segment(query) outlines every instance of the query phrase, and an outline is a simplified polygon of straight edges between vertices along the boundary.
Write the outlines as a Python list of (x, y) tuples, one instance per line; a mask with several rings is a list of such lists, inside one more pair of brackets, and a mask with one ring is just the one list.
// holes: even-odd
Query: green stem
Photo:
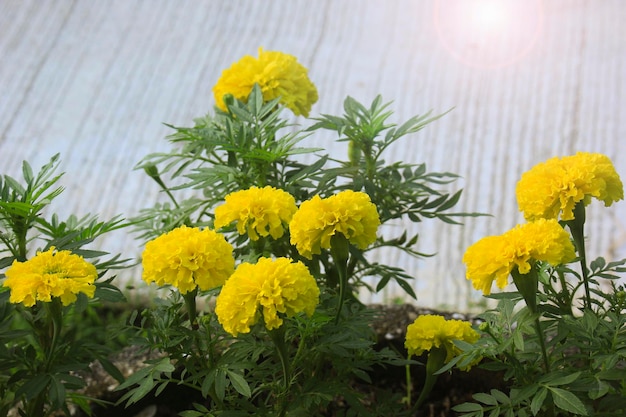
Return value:
[(339, 322), (346, 296), (347, 296), (348, 282), (348, 276), (347, 272), (349, 253), (349, 243), (347, 239), (343, 234), (340, 233), (335, 235), (331, 238), (331, 247), (330, 252), (338, 272), (339, 280), (339, 297), (336, 316), (335, 319), (335, 325)]
[[(407, 405), (410, 409), (411, 408), (412, 396), (412, 386), (411, 373), (410, 364), (406, 364), (408, 365), (405, 365), (405, 370), (406, 392), (406, 399)], [(409, 354), (407, 359), (411, 360), (410, 359), (411, 355)]]
[(288, 393), (290, 388), (290, 379), (291, 381), (289, 358), (285, 338), (285, 327), (281, 325), (278, 329), (268, 330), (268, 333), (275, 346), (282, 367), (283, 375), (283, 392), (280, 397), (282, 398), (280, 402), (280, 411), (279, 416), (285, 416), (286, 413)]
[[(57, 354), (57, 344), (60, 339), (63, 325), (62, 308), (61, 302), (59, 298), (53, 297), (50, 302), (44, 303), (45, 319), (41, 324), (41, 328), (37, 329), (40, 336), (39, 341), (42, 357), (42, 363), (37, 367), (39, 373), (48, 374), (53, 368), (54, 361)], [(35, 398), (27, 403), (26, 408), (26, 416), (31, 417), (38, 417), (48, 415), (53, 410), (44, 411), (48, 396), (48, 387), (46, 386), (37, 394)]]
[(14, 221), (13, 230), (17, 244), (17, 253), (13, 253), (17, 261), (21, 262), (25, 262), (27, 259), (27, 240), (26, 235), (28, 231), (28, 227), (26, 227), (26, 219), (19, 217), (21, 218), (15, 218)]
[(548, 356), (545, 342), (543, 333), (541, 329), (539, 318), (537, 317), (535, 320), (534, 325), (537, 335), (542, 353), (542, 356), (546, 373), (550, 373), (550, 364)]
[(161, 178), (159, 174), (158, 169), (155, 165), (152, 164), (144, 167), (144, 169), (147, 175), (151, 177), (161, 188), (165, 192), (172, 202), (176, 208), (180, 208), (180, 207), (173, 195), (169, 189), (165, 184)]
[(580, 260), (581, 270), (583, 278), (583, 283), (585, 291), (585, 307), (591, 309), (591, 297), (589, 283), (588, 271), (586, 265), (586, 256), (584, 236), (584, 226), (586, 219), (586, 215), (584, 202), (581, 201), (576, 204), (573, 211), (574, 215), (574, 219), (565, 222), (569, 228)]
[(56, 353), (56, 348), (57, 340), (59, 339), (62, 328), (62, 306), (60, 301), (57, 297), (53, 297), (50, 303), (46, 304), (47, 313), (50, 317), (49, 328), (49, 343), (46, 347), (47, 350), (46, 355), (46, 363), (45, 368), (47, 372), (50, 369)]
[(562, 311), (565, 306), (568, 310), (566, 314), (572, 315), (572, 298), (567, 287), (567, 282), (564, 275), (561, 271), (558, 271), (559, 280), (561, 284), (563, 297), (566, 298), (559, 301), (559, 306)]
[(516, 287), (524, 299), (527, 306), (531, 312), (535, 317), (535, 328), (541, 349), (546, 372), (550, 372), (550, 367), (543, 332), (542, 334), (539, 318), (539, 314), (537, 304), (538, 278), (538, 273), (535, 264), (532, 264), (529, 272), (525, 274), (521, 274), (516, 266), (511, 271), (511, 276)]
[(515, 267), (511, 270), (511, 274), (514, 283), (529, 309), (533, 314), (537, 313), (537, 302), (538, 280), (538, 275), (535, 264), (532, 264), (528, 273), (524, 274), (520, 273), (517, 267)]
[(415, 415), (424, 402), (430, 394), (435, 384), (438, 377), (435, 373), (444, 365), (447, 354), (445, 347), (441, 346), (442, 347), (434, 348), (429, 352), (426, 367), (426, 378), (423, 387), (417, 400), (412, 408), (411, 415)]
[(198, 329), (197, 316), (196, 297), (198, 291), (196, 287), (195, 289), (183, 295), (190, 323), (191, 328), (196, 330)]

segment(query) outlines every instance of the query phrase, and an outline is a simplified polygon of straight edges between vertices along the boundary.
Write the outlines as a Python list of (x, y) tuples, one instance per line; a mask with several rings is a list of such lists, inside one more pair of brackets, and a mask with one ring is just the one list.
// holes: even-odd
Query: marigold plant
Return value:
[(533, 261), (545, 261), (552, 265), (558, 265), (572, 261), (576, 256), (574, 247), (568, 234), (556, 220), (541, 219), (534, 222), (518, 225), (502, 235), (485, 237), (470, 246), (462, 258), (467, 267), (466, 278), (471, 281), (475, 289), (482, 290), (485, 295), (490, 295), (493, 280), (501, 290), (508, 285), (508, 276), (515, 267), (522, 275), (529, 272)]
[(246, 102), (254, 84), (258, 84), (263, 94), (263, 98), (266, 102), (277, 99), (285, 106), (293, 111), (295, 115), (308, 115), (312, 106), (318, 99), (318, 93), (316, 87), (309, 79), (307, 69), (299, 63), (296, 58), (292, 55), (276, 51), (265, 51), (260, 47), (258, 59), (247, 54), (229, 68), (223, 71), (213, 90), (217, 106), (226, 112), (226, 106), (223, 99), (228, 93), (238, 100)]
[(293, 262), (287, 258), (260, 258), (256, 264), (244, 263), (239, 265), (234, 273), (226, 282), (217, 298), (215, 311), (219, 321), (227, 332), (235, 336), (241, 333), (248, 333), (251, 326), (256, 323), (262, 313), (265, 325), (268, 330), (279, 328), (283, 323), (283, 316), (291, 317), (300, 312), (305, 312), (308, 316), (312, 315), (319, 301), (319, 289), (315, 280), (305, 265), (300, 262)]
[(479, 339), (479, 334), (471, 327), (471, 323), (460, 320), (446, 320), (443, 316), (437, 315), (421, 315), (412, 323), (407, 328), (405, 346), (409, 354), (418, 356), (434, 348), (444, 347), (446, 351), (446, 363), (461, 352), (454, 344), (454, 340), (464, 341), (468, 343), (474, 343)]
[(577, 203), (582, 201), (586, 206), (590, 202), (592, 197), (604, 202), (605, 206), (609, 206), (613, 203), (624, 198), (623, 184), (610, 159), (605, 155), (597, 153), (578, 152), (574, 155), (559, 158), (555, 157), (536, 165), (530, 170), (523, 174), (516, 187), (516, 194), (519, 207), (528, 221), (540, 218), (558, 219), (560, 214), (561, 220), (572, 220), (574, 216), (573, 211)]
[(75, 302), (79, 293), (82, 293), (93, 299), (95, 289), (94, 282), (98, 276), (95, 266), (67, 250), (57, 251), (53, 247), (44, 252), (40, 251), (31, 259), (24, 262), (14, 261), (11, 267), (5, 272), (6, 278), (2, 286), (10, 288), (10, 303), (22, 303), (27, 307), (33, 306), (37, 301), (50, 302), (53, 297), (59, 297), (63, 305), (68, 305)]
[(233, 192), (225, 197), (225, 203), (215, 208), (215, 220), (214, 225), (217, 230), (237, 220), (237, 229), (240, 235), (247, 233), (250, 239), (254, 241), (258, 240), (260, 236), (264, 237), (271, 235), (275, 240), (284, 235), (286, 226), (288, 225), (297, 209), (294, 197), (282, 190), (269, 186), (261, 188), (253, 187), (249, 189)]
[[(384, 404), (364, 406), (353, 382), (355, 376), (367, 380), (372, 369), (415, 362), (376, 345), (371, 310), (358, 300), (361, 290), (380, 292), (392, 284), (417, 299), (411, 280), (415, 276), (396, 265), (371, 260), (370, 253), (387, 249), (418, 258), (428, 255), (418, 250), (418, 235), (396, 227), (400, 223), (436, 219), (453, 224), (460, 218), (478, 215), (452, 211), (462, 194), (438, 189), (456, 180), (455, 173), (429, 172), (424, 163), (386, 162), (385, 153), (400, 139), (416, 133), (442, 116), (424, 113), (397, 124), (391, 121), (390, 103), (377, 96), (366, 105), (346, 96), (342, 114), (304, 120), (311, 125), (302, 129), (293, 126), (282, 110), (287, 107), (297, 115), (307, 116), (318, 95), (305, 70), (290, 54), (260, 50), (258, 57), (246, 56), (223, 72), (213, 90), (218, 109), (194, 120), (192, 127), (173, 127), (171, 152), (149, 154), (137, 165), (154, 180), (167, 200), (144, 210), (135, 221), (145, 240), (155, 239), (183, 223), (189, 227), (210, 225), (226, 235), (239, 266), (223, 285), (210, 291), (173, 292), (145, 313), (138, 335), (146, 348), (166, 354), (163, 362), (149, 364), (139, 373), (130, 377), (120, 388), (128, 390), (120, 401), (131, 404), (170, 383), (197, 389), (206, 401), (194, 405), (197, 410), (184, 413), (202, 415), (246, 412), (251, 415), (315, 415), (332, 408), (338, 391), (349, 406), (336, 412), (364, 415), (396, 415), (409, 404), (392, 395)], [(192, 276), (175, 251), (189, 239), (181, 239), (159, 249), (163, 266), (146, 275), (164, 282)], [(303, 141), (320, 133), (349, 145), (348, 155), (327, 154), (323, 148), (302, 148)], [(394, 226), (379, 234), (385, 223)], [(172, 363), (184, 372), (172, 372)]]
[(331, 238), (337, 234), (342, 234), (351, 243), (360, 249), (364, 249), (375, 241), (377, 231), (380, 221), (376, 207), (366, 193), (346, 190), (323, 200), (318, 194), (308, 201), (303, 202), (290, 223), (291, 243), (295, 245), (300, 254), (310, 260), (314, 254), (320, 254), (322, 249), (329, 249)]
[(142, 258), (143, 273), (141, 278), (148, 283), (155, 282), (158, 286), (171, 285), (177, 288), (181, 294), (185, 294), (198, 288), (202, 291), (221, 286), (234, 270), (234, 259), (232, 253), (232, 247), (221, 234), (209, 229), (192, 228), (183, 225), (147, 243)]

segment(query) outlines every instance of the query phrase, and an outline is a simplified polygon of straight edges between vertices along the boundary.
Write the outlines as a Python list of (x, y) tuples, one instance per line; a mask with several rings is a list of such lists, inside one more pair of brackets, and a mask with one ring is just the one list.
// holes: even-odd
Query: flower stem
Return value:
[[(44, 303), (45, 319), (41, 323), (42, 327), (38, 331), (40, 335), (39, 340), (43, 361), (39, 370), (42, 374), (48, 374), (53, 368), (55, 357), (57, 354), (57, 344), (60, 338), (63, 325), (63, 314), (61, 302), (59, 298), (53, 297), (50, 302)], [(26, 407), (26, 416), (31, 417), (48, 415), (53, 410), (49, 410), (44, 413), (45, 408), (48, 397), (48, 386), (46, 385), (33, 399), (27, 402)]]
[(290, 371), (289, 357), (285, 340), (285, 327), (282, 326), (277, 329), (268, 330), (268, 334), (275, 346), (282, 367), (283, 377), (283, 392), (280, 397), (282, 398), (280, 402), (280, 411), (279, 416), (286, 416), (286, 411), (287, 395), (289, 391), (291, 378)]
[(585, 291), (585, 307), (591, 309), (591, 298), (589, 284), (588, 271), (586, 265), (586, 255), (584, 237), (584, 226), (586, 219), (586, 215), (584, 202), (580, 201), (575, 206), (573, 211), (574, 215), (574, 219), (566, 222), (571, 232), (578, 254), (580, 260), (581, 270), (583, 278), (583, 283)]
[(535, 322), (534, 324), (542, 353), (542, 355), (546, 372), (550, 372), (550, 367), (543, 332), (542, 334), (539, 318), (537, 303), (538, 279), (538, 273), (535, 265), (533, 263), (528, 273), (524, 274), (520, 273), (517, 267), (514, 267), (511, 271), (511, 276), (516, 287), (524, 299), (528, 308), (535, 317)]
[[(405, 366), (405, 370), (406, 392), (406, 402), (408, 407), (411, 408), (412, 389), (412, 385), (411, 374), (410, 364), (406, 364)], [(407, 358), (410, 359), (410, 353)]]
[(426, 378), (423, 387), (417, 400), (414, 405), (410, 414), (415, 415), (416, 413), (430, 394), (435, 384), (438, 377), (435, 373), (444, 365), (447, 354), (445, 347), (441, 346), (442, 347), (434, 348), (429, 352), (426, 367)]
[(347, 239), (343, 234), (340, 233), (335, 235), (331, 239), (331, 247), (330, 251), (337, 269), (339, 280), (339, 297), (337, 311), (335, 319), (336, 325), (339, 321), (345, 300), (348, 286), (348, 276), (347, 272), (349, 252), (349, 243)]
[(198, 329), (197, 316), (197, 309), (196, 305), (197, 287), (195, 289), (183, 295), (190, 323), (191, 329)]
[(542, 356), (546, 373), (550, 373), (550, 364), (548, 356), (545, 342), (543, 332), (541, 331), (541, 327), (540, 322), (538, 316), (535, 320), (534, 325), (537, 335), (542, 353)]
[(144, 170), (148, 176), (150, 176), (161, 188), (165, 192), (172, 202), (176, 208), (180, 208), (180, 207), (170, 190), (165, 184), (161, 178), (159, 174), (158, 169), (155, 164), (151, 164), (144, 167)]
[(527, 274), (522, 274), (520, 273), (517, 267), (515, 267), (511, 270), (511, 274), (514, 283), (518, 291), (522, 296), (530, 311), (534, 314), (537, 312), (537, 302), (538, 280), (538, 274), (534, 263)]

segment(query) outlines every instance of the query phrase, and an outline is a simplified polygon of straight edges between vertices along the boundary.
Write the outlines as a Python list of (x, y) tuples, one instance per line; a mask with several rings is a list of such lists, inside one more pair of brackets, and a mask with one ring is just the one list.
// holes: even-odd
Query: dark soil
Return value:
[[(479, 392), (487, 392), (494, 387), (506, 391), (505, 383), (499, 375), (474, 367), (468, 372), (454, 371), (440, 375), (428, 400), (413, 417), (444, 417), (458, 415), (450, 409), (455, 405), (472, 400), (472, 394)], [(157, 396), (148, 395), (138, 403), (128, 407), (121, 406), (113, 407), (93, 407), (93, 417), (176, 417), (180, 411), (189, 410), (192, 403), (205, 403), (196, 390), (171, 384)], [(404, 337), (406, 328), (419, 314), (440, 314), (450, 318), (471, 320), (471, 317), (456, 313), (446, 313), (423, 309), (410, 305), (400, 306), (371, 306), (381, 311), (380, 318), (372, 324), (378, 336), (378, 347), (392, 347), (404, 352)], [(362, 402), (366, 404), (375, 404), (390, 400), (391, 392), (403, 395), (406, 391), (406, 379), (404, 367), (376, 369), (371, 372), (372, 385), (354, 381), (354, 387), (358, 392), (362, 392)], [(423, 384), (425, 373), (424, 366), (413, 366), (411, 373), (414, 393), (419, 393)], [(339, 394), (331, 406), (320, 415), (324, 417), (332, 417), (345, 412), (346, 405)], [(98, 398), (114, 402), (122, 394), (111, 391), (109, 386)], [(96, 377), (92, 383), (103, 385), (107, 382)], [(424, 364), (426, 357), (416, 359)], [(134, 360), (131, 353), (129, 360)]]

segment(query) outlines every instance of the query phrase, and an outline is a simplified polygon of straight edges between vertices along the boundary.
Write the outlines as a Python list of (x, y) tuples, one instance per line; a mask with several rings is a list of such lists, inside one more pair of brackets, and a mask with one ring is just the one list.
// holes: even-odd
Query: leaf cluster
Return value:
[[(140, 239), (152, 239), (183, 224), (190, 226), (211, 226), (215, 207), (221, 204), (228, 193), (253, 187), (271, 186), (289, 192), (299, 204), (317, 194), (324, 198), (346, 189), (366, 192), (378, 209), (383, 231), (377, 241), (369, 250), (384, 248), (400, 251), (414, 257), (430, 256), (417, 250), (418, 234), (407, 236), (406, 231), (395, 235), (397, 222), (419, 222), (425, 219), (436, 219), (457, 225), (461, 218), (480, 214), (451, 211), (460, 201), (461, 191), (449, 192), (444, 190), (459, 177), (451, 173), (428, 172), (424, 163), (386, 162), (383, 155), (396, 142), (419, 131), (442, 116), (427, 114), (413, 117), (399, 125), (390, 122), (390, 105), (377, 96), (368, 108), (350, 97), (345, 99), (343, 116), (324, 115), (313, 120), (313, 124), (304, 130), (290, 124), (281, 116), (281, 108), (275, 101), (265, 102), (257, 85), (252, 91), (246, 103), (236, 100), (228, 101), (226, 113), (216, 108), (216, 112), (195, 120), (194, 127), (171, 127), (175, 132), (167, 138), (175, 146), (170, 152), (147, 155), (137, 166), (155, 180), (167, 200), (145, 209), (135, 221)], [(411, 296), (416, 297), (409, 282), (413, 278), (401, 269), (387, 265), (368, 263), (364, 251), (353, 251), (354, 262), (350, 266), (350, 281), (353, 288), (365, 285), (363, 277), (380, 276), (379, 284), (371, 290), (379, 291), (390, 282), (395, 282)], [(299, 148), (301, 140), (325, 131), (337, 134), (338, 142), (348, 142), (350, 149), (345, 159), (329, 156), (320, 148)], [(299, 259), (286, 236), (283, 240), (266, 242), (257, 245), (256, 252)], [(326, 252), (312, 262), (305, 261), (310, 269), (330, 275), (326, 283), (332, 282), (333, 265), (330, 253)], [(231, 228), (226, 230), (237, 247), (236, 254), (242, 256), (249, 252), (247, 241)]]
[[(589, 278), (594, 296), (591, 308), (577, 307), (572, 294), (580, 288), (581, 275), (570, 268), (539, 265), (544, 277), (540, 279), (542, 288), (539, 293), (539, 312), (533, 316), (525, 306), (520, 305), (521, 296), (518, 292), (503, 293), (490, 296), (499, 300), (497, 307), (481, 315), (483, 336), (476, 345), (460, 344), (464, 353), (449, 363), (448, 367), (482, 357), (486, 358), (481, 365), (486, 369), (501, 372), (510, 385), (509, 393), (493, 392), (473, 395), (476, 402), (462, 404), (453, 408), (464, 416), (525, 416), (550, 415), (613, 416), (622, 415), (626, 410), (626, 308), (624, 287), (616, 284), (616, 280), (623, 271), (626, 260), (607, 263), (602, 257), (589, 263)], [(536, 319), (540, 319), (541, 333), (546, 342), (548, 368), (542, 360), (541, 341), (532, 326)]]
[[(364, 404), (354, 382), (372, 384), (370, 373), (374, 367), (399, 366), (406, 362), (393, 351), (375, 349), (375, 335), (370, 325), (374, 313), (363, 309), (356, 303), (352, 304), (344, 321), (334, 322), (334, 300), (328, 297), (311, 317), (297, 315), (291, 318), (285, 317), (281, 328), (288, 342), (286, 348), (290, 370), (289, 389), (285, 390), (281, 363), (276, 356), (276, 348), (261, 322), (253, 326), (249, 334), (241, 334), (236, 339), (224, 332), (210, 309), (200, 311), (197, 326), (192, 326), (185, 313), (185, 302), (178, 293), (174, 292), (167, 299), (157, 300), (154, 306), (136, 314), (142, 318), (130, 343), (146, 350), (153, 350), (158, 356), (147, 362), (145, 367), (132, 375), (117, 389), (124, 393), (119, 403), (132, 404), (149, 395), (159, 395), (169, 384), (182, 385), (195, 388), (206, 401), (196, 403), (193, 410), (184, 411), (181, 415), (196, 416), (238, 415), (243, 416), (272, 416), (282, 412), (286, 415), (303, 416), (317, 415), (322, 410), (331, 408), (335, 402), (342, 401), (358, 415), (378, 415), (374, 409)], [(396, 413), (404, 407), (396, 396), (387, 393), (396, 400), (384, 405), (386, 412)], [(136, 321), (136, 317), (131, 317), (130, 322)]]

